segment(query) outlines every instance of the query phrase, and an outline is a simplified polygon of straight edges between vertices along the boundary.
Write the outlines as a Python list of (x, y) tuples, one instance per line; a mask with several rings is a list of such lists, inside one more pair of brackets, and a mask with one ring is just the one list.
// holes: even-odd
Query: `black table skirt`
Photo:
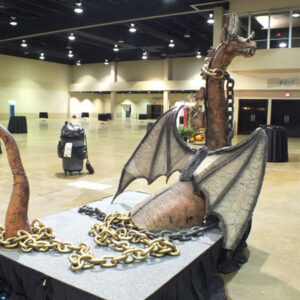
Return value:
[(11, 133), (27, 133), (27, 124), (26, 117), (24, 116), (12, 116), (14, 117), (10, 117), (8, 128), (8, 131)]
[(147, 114), (139, 114), (139, 120), (146, 120), (147, 118)]
[(109, 119), (109, 115), (107, 114), (98, 114), (98, 120), (101, 121), (107, 121)]
[(81, 118), (89, 118), (89, 112), (82, 112), (81, 114)]
[[(42, 273), (30, 269), (0, 255), (0, 296), (6, 296), (8, 300), (51, 300), (95, 300), (100, 298), (62, 283), (52, 278), (47, 277)], [(215, 275), (219, 254), (222, 244), (222, 240), (219, 241), (161, 288), (147, 299), (156, 300), (167, 300), (171, 299), (190, 300), (196, 299), (207, 300), (223, 300), (227, 299), (225, 293), (223, 280)]]
[(288, 141), (287, 132), (285, 128), (280, 126), (260, 126), (263, 127), (266, 132), (268, 140), (268, 148), (267, 161), (270, 162), (287, 162), (288, 160)]
[(39, 118), (48, 118), (48, 112), (40, 112), (39, 114)]

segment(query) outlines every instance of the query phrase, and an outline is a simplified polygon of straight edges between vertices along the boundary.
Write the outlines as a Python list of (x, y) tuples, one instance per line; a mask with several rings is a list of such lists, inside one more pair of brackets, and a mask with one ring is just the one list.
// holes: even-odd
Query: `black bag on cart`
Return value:
[(84, 129), (67, 121), (66, 121), (64, 125), (61, 130), (61, 134), (57, 149), (59, 158), (62, 158), (63, 167), (65, 174), (75, 172), (81, 172), (83, 168), (83, 160), (87, 158), (86, 167), (90, 174), (94, 174), (94, 171), (88, 160), (88, 154), (87, 150), (86, 137)]

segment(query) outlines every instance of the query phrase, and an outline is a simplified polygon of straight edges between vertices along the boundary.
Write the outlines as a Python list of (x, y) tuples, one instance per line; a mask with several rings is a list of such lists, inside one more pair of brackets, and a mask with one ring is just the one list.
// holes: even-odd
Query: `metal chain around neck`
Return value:
[[(141, 233), (146, 234), (149, 238), (154, 239), (163, 237), (172, 242), (173, 240), (186, 241), (190, 240), (194, 237), (198, 237), (204, 234), (208, 230), (214, 228), (218, 226), (218, 220), (215, 218), (211, 218), (210, 220), (204, 221), (204, 224), (200, 226), (194, 226), (188, 229), (184, 230), (177, 231), (165, 230), (158, 232), (153, 232), (146, 230), (137, 230)], [(85, 205), (79, 208), (78, 212), (95, 218), (100, 221), (104, 221), (106, 214), (97, 208), (90, 207)], [(117, 225), (120, 227), (120, 224)]]
[(226, 112), (227, 116), (226, 127), (227, 146), (231, 146), (232, 144), (232, 139), (234, 135), (233, 121), (234, 119), (234, 80), (230, 77), (229, 73), (226, 73), (225, 77), (226, 83)]

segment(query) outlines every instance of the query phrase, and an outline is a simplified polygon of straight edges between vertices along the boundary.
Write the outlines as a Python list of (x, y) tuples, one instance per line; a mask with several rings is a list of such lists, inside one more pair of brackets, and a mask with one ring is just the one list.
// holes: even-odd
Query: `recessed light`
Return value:
[(109, 63), (108, 59), (105, 59), (104, 64), (105, 65), (109, 65)]
[(26, 47), (29, 45), (27, 44), (26, 40), (22, 40), (21, 45), (21, 46), (25, 48)]
[(119, 50), (118, 46), (119, 45), (115, 44), (113, 50), (113, 51), (118, 52)]
[(280, 44), (279, 42), (279, 47), (282, 48), (283, 48), (287, 47), (287, 43), (283, 42), (281, 42)]
[(70, 33), (69, 37), (68, 35), (68, 39), (71, 41), (74, 41), (76, 38), (74, 34), (73, 33)]
[(75, 12), (78, 14), (84, 13), (83, 12), (82, 2), (78, 1), (75, 3), (74, 13)]
[(173, 39), (171, 39), (168, 46), (171, 48), (175, 47), (175, 44)]
[(209, 20), (208, 18), (207, 23), (212, 24), (214, 23), (214, 17), (212, 13), (209, 14)]
[(144, 60), (147, 60), (148, 58), (148, 54), (146, 50), (144, 50), (141, 58)]
[(129, 30), (131, 33), (135, 33), (137, 30), (134, 23), (131, 23), (130, 26)]
[(10, 23), (8, 23), (12, 26), (17, 26), (18, 24), (16, 17), (13, 17), (13, 15), (10, 19)]
[(72, 58), (74, 55), (72, 50), (69, 50), (68, 55), (69, 58)]

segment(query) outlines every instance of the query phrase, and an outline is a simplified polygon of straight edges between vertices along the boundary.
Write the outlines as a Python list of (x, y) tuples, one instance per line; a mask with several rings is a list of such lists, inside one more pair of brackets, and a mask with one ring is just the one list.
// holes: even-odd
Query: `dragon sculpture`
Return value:
[(156, 232), (165, 229), (172, 230), (191, 227), (200, 224), (211, 215), (217, 215), (221, 222), (224, 234), (224, 249), (234, 250), (245, 232), (252, 215), (263, 181), (266, 162), (266, 137), (264, 131), (259, 128), (239, 144), (230, 147), (228, 138), (226, 101), (225, 97), (224, 84), (227, 74), (226, 69), (234, 57), (240, 55), (246, 57), (254, 56), (257, 44), (252, 40), (254, 32), (247, 38), (243, 38), (237, 35), (239, 19), (236, 15), (232, 14), (229, 28), (225, 25), (222, 32), (220, 45), (214, 50), (210, 51), (202, 70), (206, 81), (205, 99), (206, 103), (206, 145), (198, 150), (192, 149), (179, 137), (176, 126), (176, 121), (180, 108), (173, 108), (162, 115), (142, 140), (124, 167), (121, 175), (118, 189), (113, 200), (134, 180), (138, 178), (145, 178), (149, 185), (160, 176), (164, 175), (168, 178), (176, 171), (182, 172), (178, 181), (146, 199), (131, 210), (131, 217), (134, 224), (139, 228)]
[[(233, 58), (238, 55), (248, 57), (254, 55), (256, 47), (255, 43), (252, 39), (253, 35), (247, 38), (237, 37), (238, 23), (238, 17), (234, 14), (228, 29), (225, 24), (221, 37), (221, 44), (211, 52), (202, 72), (206, 78), (206, 109), (207, 135), (206, 146), (196, 150), (189, 147), (186, 143), (182, 141), (177, 132), (176, 121), (179, 109), (175, 108), (169, 110), (156, 122), (151, 131), (147, 133), (123, 169), (118, 188), (114, 199), (134, 180), (138, 178), (146, 178), (149, 184), (162, 175), (166, 175), (167, 179), (176, 171), (181, 171), (180, 180), (151, 196), (143, 202), (132, 209), (131, 214), (132, 220), (138, 228), (154, 231), (169, 229), (187, 228), (192, 226), (201, 224), (205, 218), (214, 214), (218, 216), (222, 222), (224, 231), (224, 248), (231, 250), (235, 248), (242, 236), (250, 219), (259, 194), (263, 179), (265, 167), (266, 140), (264, 130), (258, 129), (247, 138), (239, 144), (229, 147), (226, 127), (227, 115), (224, 92), (224, 82), (227, 68)], [(0, 136), (5, 143), (8, 159), (14, 179), (13, 189), (6, 216), (5, 227), (5, 238), (16, 236), (19, 230), (30, 232), (27, 214), (29, 195), (29, 186), (16, 144), (12, 135), (0, 124)]]

